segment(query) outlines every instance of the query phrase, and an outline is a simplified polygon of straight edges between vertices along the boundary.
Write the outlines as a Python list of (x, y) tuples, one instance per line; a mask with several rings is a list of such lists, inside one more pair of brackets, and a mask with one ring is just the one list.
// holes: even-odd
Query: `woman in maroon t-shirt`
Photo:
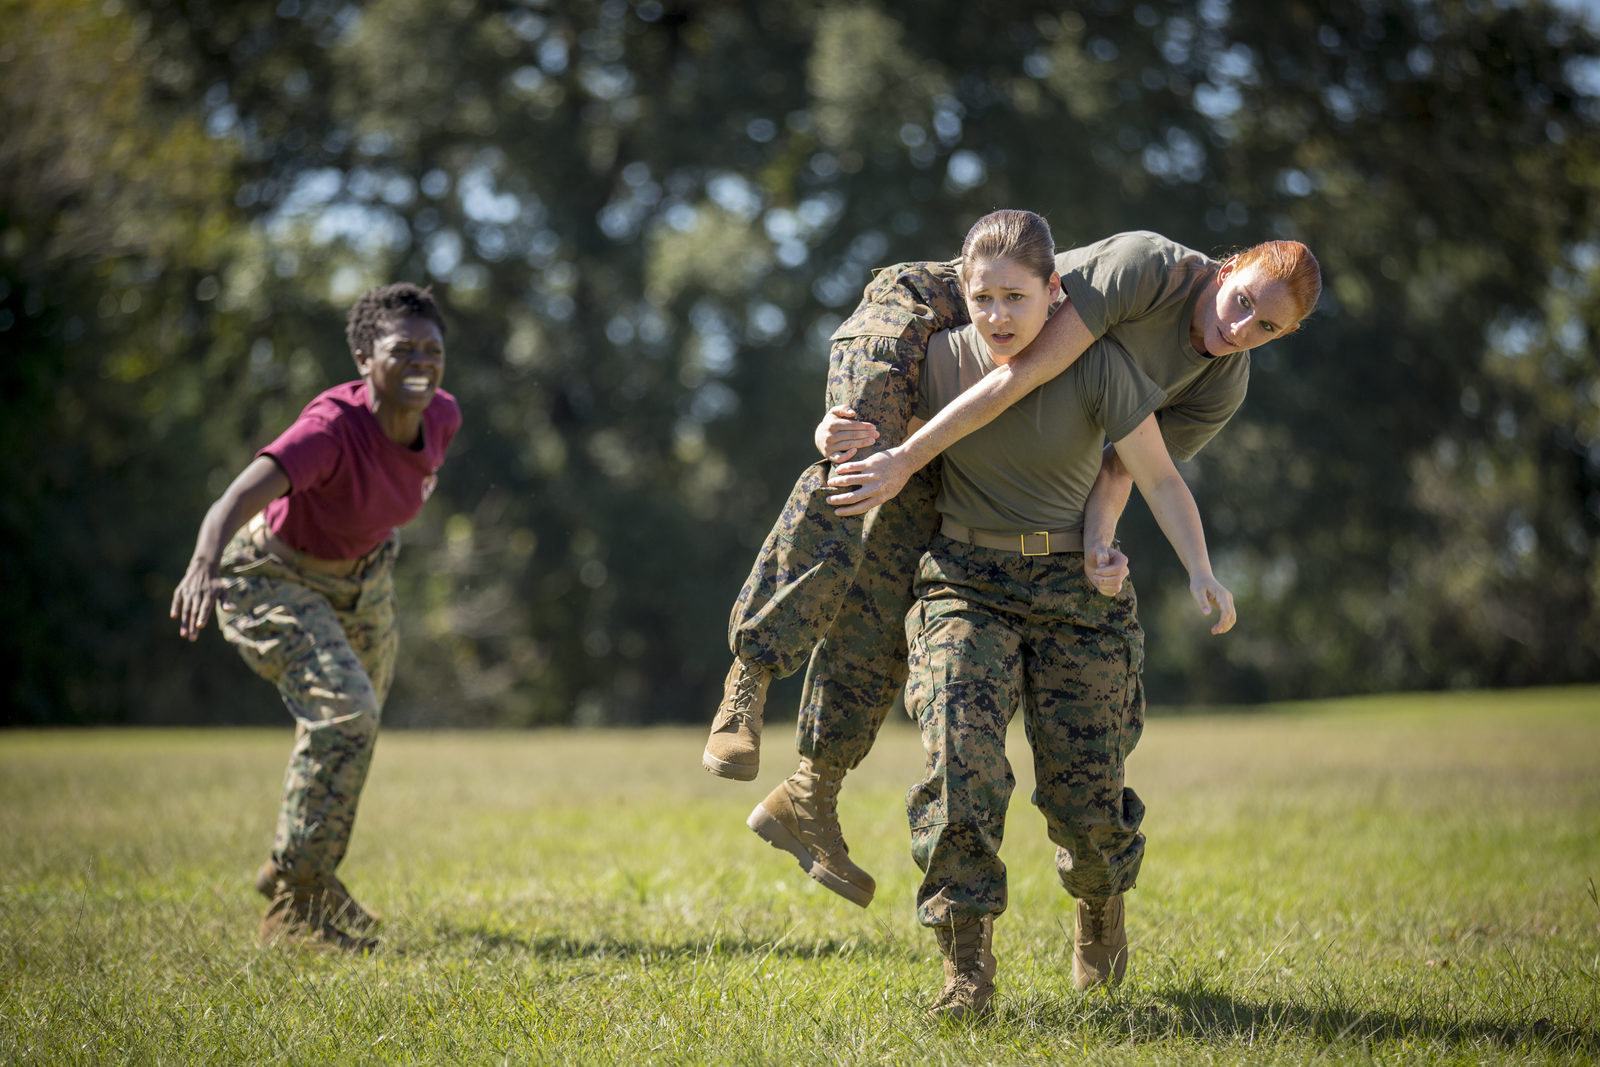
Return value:
[(398, 527), (413, 518), (427, 498), (462, 418), (454, 398), (439, 388), (445, 363), (443, 319), (430, 291), (402, 283), (370, 290), (349, 311), (346, 333), (361, 379), (331, 388), (313, 400), (291, 426), (262, 450), (207, 511), (170, 611), (184, 637), (195, 641), (214, 605), (224, 636), (258, 674), (275, 684), (296, 721), (296, 740), (287, 771), (272, 856), (257, 873), (256, 888), (271, 901), (260, 936), (352, 950), (370, 949), (377, 917), (352, 899), (335, 872), (345, 853), (398, 651), (392, 580)]

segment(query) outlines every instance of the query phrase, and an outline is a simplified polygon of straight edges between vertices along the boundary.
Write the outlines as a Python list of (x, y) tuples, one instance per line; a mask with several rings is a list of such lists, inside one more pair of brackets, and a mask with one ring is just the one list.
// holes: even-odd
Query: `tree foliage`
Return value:
[(1234, 701), (1369, 690), (1595, 679), (1600, 638), (1600, 380), (1590, 342), (1600, 305), (1593, 35), (1556, 8), (1453, 0), (1172, 0), (944, 5), (629, 2), (141, 0), (127, 4), (6, 0), (0, 182), (0, 337), (5, 338), (5, 606), (26, 632), (9, 648), (12, 717), (32, 721), (204, 720), (270, 713), (270, 697), (213, 637), (195, 651), (175, 640), (164, 609), (206, 504), (315, 392), (350, 375), (341, 311), (366, 285), (402, 278), (434, 283), (451, 319), (447, 381), (468, 418), (435, 497), (407, 534), (400, 578), (406, 650), (390, 721), (517, 724), (702, 719), (725, 665), (724, 614), (809, 445), (820, 406), (827, 336), (878, 264), (953, 255), (970, 220), (999, 205), (1046, 213), (1063, 245), (1142, 227), (1216, 253), (1280, 235), (1311, 243), (1329, 283), (1322, 308), (1297, 337), (1258, 353), (1247, 407), (1187, 471), (1201, 503), (1220, 573), (1240, 596), (1242, 627), (1220, 641), (1203, 634), (1166, 547), (1137, 502), (1126, 523), (1151, 638), (1149, 681), (1158, 701)]

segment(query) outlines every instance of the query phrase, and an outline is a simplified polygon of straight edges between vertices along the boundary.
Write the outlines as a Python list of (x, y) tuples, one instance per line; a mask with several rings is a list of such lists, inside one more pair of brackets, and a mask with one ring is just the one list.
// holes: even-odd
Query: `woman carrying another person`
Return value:
[[(903, 635), (890, 627), (891, 603), (910, 603), (912, 557), (927, 543), (912, 535), (937, 526), (929, 502), (935, 480), (919, 472), (934, 456), (1070, 366), (1096, 337), (1112, 338), (1163, 394), (1157, 408), (1161, 436), (1174, 460), (1189, 460), (1227, 423), (1245, 397), (1250, 349), (1292, 334), (1317, 302), (1322, 283), (1315, 257), (1298, 241), (1270, 241), (1219, 261), (1151, 232), (1125, 232), (1055, 256), (1068, 301), (1020, 356), (1005, 362), (913, 434), (905, 435), (921, 364), (906, 356), (893, 376), (849, 375), (830, 367), (829, 406), (853, 411), (863, 423), (835, 425), (841, 444), (823, 447), (825, 457), (839, 459), (828, 482), (840, 490), (831, 496), (798, 487), (766, 542), (734, 609), (729, 636), (738, 658), (729, 679), (763, 673), (768, 658), (754, 650), (801, 645), (812, 650), (798, 728), (799, 769), (762, 801), (748, 821), (767, 841), (794, 854), (815, 878), (861, 905), (871, 901), (873, 879), (850, 862), (835, 812), (841, 778), (868, 753), (904, 679)], [(1126, 560), (1113, 548), (1113, 531), (1132, 484), (1116, 450), (1108, 449), (1088, 516), (1086, 566), (1112, 590)], [(760, 698), (725, 702), (707, 746), (754, 769), (759, 742)], [(961, 324), (935, 291), (913, 323)], [(866, 298), (905, 300), (875, 281)], [(835, 381), (875, 386), (859, 400)], [(848, 463), (850, 447), (884, 449)], [(836, 341), (833, 364), (858, 352)], [(901, 265), (896, 278), (918, 278), (917, 265)], [(837, 580), (846, 563), (854, 565), (853, 584)], [(863, 305), (850, 321), (866, 320), (870, 308)], [(909, 331), (894, 352), (911, 347)], [(753, 687), (729, 687), (747, 698)]]
[[(1005, 753), (1005, 730), (1019, 707), (1034, 757), (1037, 804), (1057, 849), (1057, 877), (1078, 903), (1073, 974), (1078, 987), (1121, 980), (1127, 961), (1121, 894), (1133, 887), (1143, 855), (1142, 802), (1123, 782), (1124, 762), (1143, 729), (1142, 640), (1132, 589), (1104, 597), (1084, 574), (1083, 515), (1101, 467), (1103, 441), (1110, 439), (1190, 575), (1190, 592), (1221, 634), (1234, 624), (1233, 598), (1212, 574), (1198, 512), (1161, 439), (1154, 414), (1164, 395), (1115, 342), (1101, 339), (1064, 371), (946, 451), (938, 501), (942, 530), (921, 558), (906, 626), (911, 655), (906, 709), (920, 724), (926, 756), (924, 778), (906, 796), (914, 859), (925, 874), (917, 895), (918, 920), (936, 933), (947, 979), (932, 1012), (957, 1018), (984, 1011), (994, 988), (993, 920), (1007, 908), (1006, 870), (998, 855), (1013, 778)], [(1048, 225), (1031, 211), (997, 211), (976, 222), (962, 247), (961, 275), (972, 324), (933, 336), (923, 371), (918, 420), (929, 417), (1021, 350), (1038, 334), (1062, 294)]]
[(430, 494), (462, 416), (453, 397), (439, 388), (445, 361), (443, 318), (429, 290), (401, 283), (367, 291), (348, 312), (346, 335), (360, 378), (325, 391), (230, 484), (205, 514), (188, 568), (170, 608), (183, 636), (195, 641), (214, 605), (223, 634), (256, 673), (275, 685), (297, 724), (286, 776), (272, 854), (257, 874), (254, 886), (271, 901), (260, 930), (261, 939), (356, 951), (370, 948), (377, 917), (353, 900), (335, 872), (346, 852), (398, 650), (392, 577), (400, 527), (417, 514)]

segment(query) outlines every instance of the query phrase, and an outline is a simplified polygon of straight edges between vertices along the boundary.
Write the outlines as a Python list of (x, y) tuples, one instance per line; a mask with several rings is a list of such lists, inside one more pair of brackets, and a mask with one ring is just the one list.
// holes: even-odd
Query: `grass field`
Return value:
[(934, 943), (914, 922), (903, 796), (922, 762), (915, 731), (891, 723), (869, 761), (848, 779), (840, 807), (855, 858), (879, 878), (878, 899), (865, 911), (829, 894), (744, 828), (746, 813), (793, 765), (787, 730), (771, 724), (760, 782), (726, 783), (698, 769), (701, 730), (487, 734), (392, 733), (381, 741), (344, 878), (365, 902), (387, 914), (381, 950), (366, 959), (258, 948), (254, 937), (263, 905), (247, 884), (267, 848), (290, 731), (0, 733), (0, 1063), (1162, 1063), (1595, 1063), (1600, 1045), (1600, 688), (1379, 698), (1282, 706), (1248, 714), (1152, 718), (1128, 775), (1149, 806), (1145, 868), (1128, 904), (1133, 964), (1121, 990), (1081, 995), (1070, 986), (1071, 907), (1056, 883), (1018, 727), (1011, 752), (1018, 779), (1006, 847), (1012, 904), (995, 928), (1000, 968), (995, 1017), (972, 1027), (929, 1024), (921, 1015), (941, 981)]

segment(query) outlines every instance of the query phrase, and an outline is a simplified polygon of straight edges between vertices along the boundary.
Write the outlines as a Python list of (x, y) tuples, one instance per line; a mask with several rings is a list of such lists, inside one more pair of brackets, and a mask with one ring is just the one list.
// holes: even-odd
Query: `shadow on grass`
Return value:
[(721, 957), (736, 957), (801, 959), (848, 958), (897, 959), (916, 958), (913, 949), (891, 936), (815, 937), (798, 938), (759, 936), (738, 931), (721, 932), (711, 937), (684, 938), (612, 935), (528, 934), (481, 924), (459, 925), (443, 923), (431, 927), (427, 952), (480, 957), (486, 955), (525, 955), (547, 960), (625, 960), (633, 962), (663, 962)]
[(1232, 1042), (1241, 1039), (1257, 1042), (1312, 1039), (1330, 1045), (1379, 1046), (1392, 1043), (1412, 1048), (1431, 1046), (1500, 1051), (1533, 1047), (1600, 1058), (1600, 1031), (1592, 1027), (1556, 1024), (1543, 1018), (1531, 1022), (1443, 1016), (1436, 1014), (1363, 1008), (1333, 1002), (1320, 1006), (1243, 999), (1199, 985), (1108, 995), (1094, 992), (1083, 998), (1042, 995), (1002, 1004), (996, 1020), (1022, 1028), (1064, 1031), (1094, 1030), (1109, 1040), (1135, 1043), (1165, 1041)]
[(1244, 1000), (1210, 990), (1192, 989), (1157, 991), (1156, 996), (1180, 1021), (1185, 1033), (1224, 1038), (1283, 1030), (1313, 1035), (1324, 1042), (1370, 1044), (1394, 1042), (1450, 1045), (1458, 1047), (1510, 1049), (1532, 1045), (1568, 1052), (1600, 1053), (1600, 1030), (1575, 1026), (1560, 1026), (1541, 1018), (1528, 1023), (1441, 1016), (1424, 1012), (1399, 1012), (1331, 1004), (1321, 1007)]

